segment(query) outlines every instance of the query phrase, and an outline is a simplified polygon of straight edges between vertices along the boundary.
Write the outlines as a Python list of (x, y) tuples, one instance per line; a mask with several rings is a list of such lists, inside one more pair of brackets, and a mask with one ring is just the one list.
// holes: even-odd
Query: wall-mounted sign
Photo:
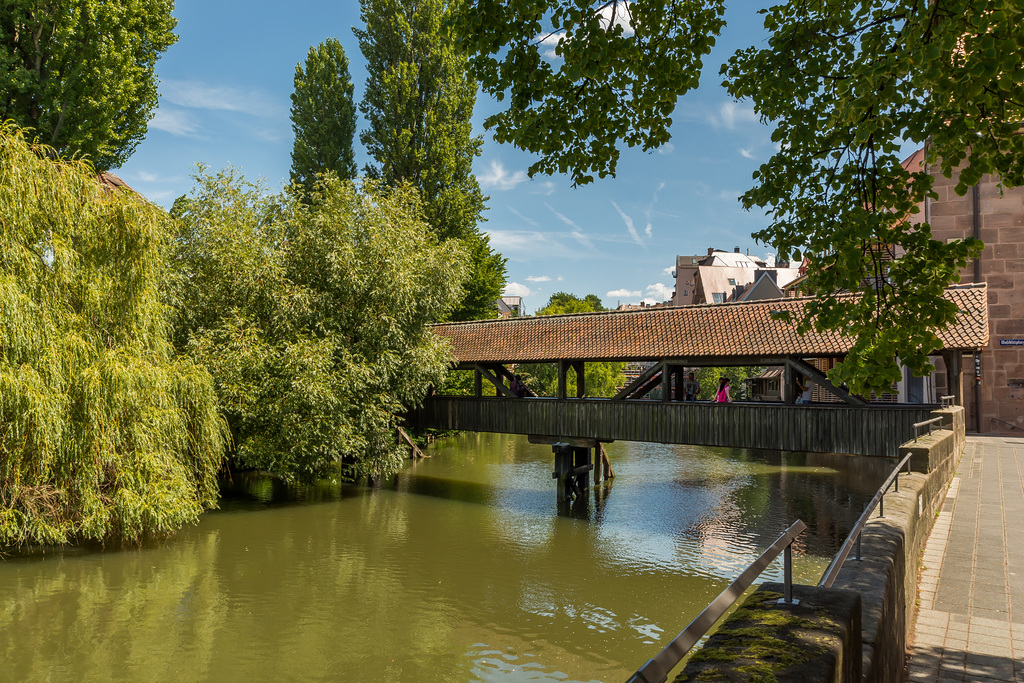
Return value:
[(1001, 346), (1024, 346), (1024, 339), (1001, 339), (999, 342)]

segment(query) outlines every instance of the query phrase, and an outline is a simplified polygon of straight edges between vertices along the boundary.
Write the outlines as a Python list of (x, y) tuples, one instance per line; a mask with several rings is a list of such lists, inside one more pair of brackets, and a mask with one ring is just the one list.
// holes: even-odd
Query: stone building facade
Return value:
[[(961, 275), (961, 283), (987, 283), (990, 331), (989, 344), (979, 355), (964, 358), (964, 391), (968, 430), (984, 433), (1024, 434), (1024, 188), (1003, 188), (995, 178), (986, 176), (962, 198), (955, 193), (958, 176), (948, 179), (932, 169), (938, 199), (929, 201), (916, 218), (920, 220), (929, 219), (934, 239), (945, 241), (976, 235), (984, 242), (985, 248), (979, 259), (965, 268)], [(920, 150), (904, 163), (912, 170), (919, 169), (923, 155)], [(944, 372), (940, 372), (936, 380), (941, 384), (945, 383)]]

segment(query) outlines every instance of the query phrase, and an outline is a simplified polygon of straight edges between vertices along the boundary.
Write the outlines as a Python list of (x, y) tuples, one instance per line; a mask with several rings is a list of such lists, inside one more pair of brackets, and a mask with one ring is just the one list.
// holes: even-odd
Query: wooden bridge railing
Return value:
[(930, 418), (933, 405), (872, 405), (855, 407), (839, 404), (786, 405), (775, 403), (736, 403), (728, 404), (580, 399), (560, 400), (544, 398), (517, 399), (433, 396), (427, 399), (422, 407), (407, 414), (408, 424), (416, 427), (596, 439), (604, 441), (618, 440), (810, 452), (826, 452), (895, 457), (899, 445), (914, 437), (913, 423)]

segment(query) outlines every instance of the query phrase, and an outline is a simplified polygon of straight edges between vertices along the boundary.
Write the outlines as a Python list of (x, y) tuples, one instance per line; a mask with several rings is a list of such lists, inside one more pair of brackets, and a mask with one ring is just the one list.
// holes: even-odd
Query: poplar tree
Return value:
[(463, 301), (452, 317), (457, 320), (494, 317), (493, 303), (501, 294), (505, 280), (505, 259), (491, 250), (488, 238), (477, 229), (486, 200), (472, 171), (473, 160), (481, 154), (482, 136), (473, 136), (471, 119), (478, 83), (469, 77), (467, 58), (450, 33), (449, 20), (459, 0), (360, 0), (364, 29), (353, 29), (367, 62), (368, 78), (360, 109), (369, 125), (359, 138), (376, 163), (367, 168), (367, 174), (392, 187), (408, 182), (422, 194), (425, 217), (439, 239), (455, 239), (465, 242), (471, 257), (471, 275)]
[(11, 119), (21, 127), (32, 128), (39, 141), (64, 156), (86, 156), (98, 170), (121, 166), (147, 133), (147, 124), (158, 101), (155, 65), (158, 57), (176, 41), (172, 0), (13, 0), (0, 6), (0, 121)]
[(295, 139), (292, 153), (291, 182), (302, 186), (307, 192), (312, 189), (317, 175), (330, 171), (343, 180), (353, 179), (357, 174), (353, 150), (353, 140), (356, 128), (356, 114), (353, 99), (353, 86), (349, 73), (349, 62), (338, 39), (329, 38), (310, 49), (304, 64), (297, 64), (294, 80), (294, 90), (291, 96), (291, 118)]

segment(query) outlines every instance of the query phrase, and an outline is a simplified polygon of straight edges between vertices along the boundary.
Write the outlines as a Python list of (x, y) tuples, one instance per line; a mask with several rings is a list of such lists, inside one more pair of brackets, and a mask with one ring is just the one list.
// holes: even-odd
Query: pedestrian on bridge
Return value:
[(731, 386), (731, 381), (729, 377), (725, 376), (720, 378), (719, 387), (713, 402), (720, 403), (730, 403), (732, 402), (730, 394)]
[(690, 372), (687, 379), (684, 383), (684, 401), (694, 402), (698, 400), (698, 396), (700, 392), (700, 384), (696, 381), (694, 373)]

